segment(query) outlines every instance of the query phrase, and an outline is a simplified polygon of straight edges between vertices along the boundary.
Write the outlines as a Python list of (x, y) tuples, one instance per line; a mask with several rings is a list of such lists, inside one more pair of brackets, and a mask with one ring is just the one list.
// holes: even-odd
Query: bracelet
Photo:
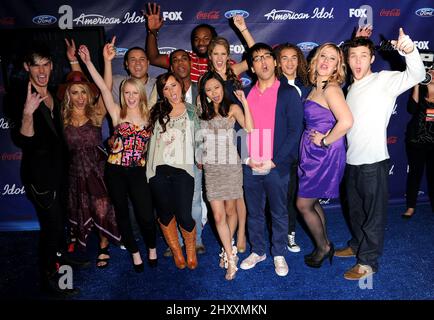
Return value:
[(247, 27), (245, 28), (239, 32), (241, 32), (241, 33), (247, 30)]
[(158, 38), (158, 31), (152, 30), (148, 30), (148, 33), (152, 34), (152, 36), (153, 34), (155, 38)]
[(329, 147), (331, 145), (327, 144), (326, 139), (324, 136), (321, 140), (321, 147), (326, 149), (329, 148)]
[(78, 64), (80, 63), (76, 60), (74, 61), (69, 61), (70, 64)]

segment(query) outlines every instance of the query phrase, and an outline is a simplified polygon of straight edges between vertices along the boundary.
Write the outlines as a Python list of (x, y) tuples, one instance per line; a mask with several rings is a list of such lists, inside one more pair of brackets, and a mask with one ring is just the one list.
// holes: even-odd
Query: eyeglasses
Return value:
[(259, 55), (252, 58), (253, 62), (259, 62), (263, 60), (267, 60), (273, 57), (271, 53), (269, 52), (262, 55)]

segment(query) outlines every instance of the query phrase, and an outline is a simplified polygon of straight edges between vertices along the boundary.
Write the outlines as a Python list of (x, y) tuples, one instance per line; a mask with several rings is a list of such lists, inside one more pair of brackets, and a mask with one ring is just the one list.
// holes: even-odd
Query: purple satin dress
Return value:
[(299, 182), (299, 187), (298, 196), (304, 198), (335, 198), (339, 197), (339, 185), (343, 176), (346, 160), (346, 156), (345, 141), (343, 137), (333, 143), (327, 149), (315, 145), (309, 138), (309, 131), (315, 130), (324, 134), (335, 126), (336, 120), (330, 110), (311, 100), (306, 100), (304, 107), (304, 116), (306, 128), (303, 133), (300, 148), (300, 162), (298, 170)]

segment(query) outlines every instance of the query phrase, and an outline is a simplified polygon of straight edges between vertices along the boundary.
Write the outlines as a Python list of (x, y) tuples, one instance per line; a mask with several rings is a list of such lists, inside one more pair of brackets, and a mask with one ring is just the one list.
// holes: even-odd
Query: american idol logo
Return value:
[(302, 42), (297, 44), (297, 46), (304, 52), (308, 52), (312, 50), (313, 49), (318, 46), (318, 44), (314, 42)]
[(235, 10), (226, 11), (224, 15), (227, 19), (229, 19), (236, 15), (240, 15), (246, 18), (249, 16), (249, 12), (242, 10), (235, 9)]
[(175, 50), (177, 49), (173, 47), (159, 47), (158, 50), (159, 48), (159, 53), (162, 54), (167, 54), (165, 55), (169, 54)]
[(416, 9), (415, 14), (421, 17), (432, 17), (434, 14), (434, 9), (432, 8), (421, 8), (417, 10)]
[(249, 86), (252, 82), (251, 79), (243, 77), (239, 80), (241, 80), (242, 87), (245, 88)]
[(40, 25), (50, 25), (56, 23), (57, 19), (56, 17), (49, 15), (41, 15), (34, 17), (32, 20), (33, 23)]
[(124, 57), (126, 53), (129, 50), (126, 48), (120, 48), (116, 47), (116, 58), (123, 57)]

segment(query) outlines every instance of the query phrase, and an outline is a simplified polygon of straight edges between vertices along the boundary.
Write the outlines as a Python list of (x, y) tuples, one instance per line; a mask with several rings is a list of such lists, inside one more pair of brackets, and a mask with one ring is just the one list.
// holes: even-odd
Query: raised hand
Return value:
[(40, 103), (48, 97), (48, 95), (44, 96), (46, 97), (40, 97), (42, 96), (38, 93), (33, 93), (31, 92), (31, 88), (32, 86), (31, 81), (29, 81), (27, 95), (23, 111), (24, 115), (33, 115), (34, 111), (39, 107)]
[(85, 64), (87, 64), (92, 61), (91, 60), (90, 53), (87, 47), (88, 46), (82, 45), (79, 48), (78, 52), (80, 57)]
[(234, 16), (233, 17), (234, 24), (238, 29), (238, 30), (242, 32), (243, 30), (247, 29), (247, 27), (243, 16), (241, 15), (236, 15)]
[(372, 25), (368, 24), (367, 25), (361, 26), (360, 25), (356, 33), (355, 37), (368, 37), (368, 38), (372, 35), (373, 27)]
[(66, 54), (69, 61), (75, 61), (77, 60), (76, 53), (76, 47), (75, 43), (73, 39), (72, 38), (69, 42), (67, 38), (65, 38), (66, 48)]
[(147, 21), (147, 27), (149, 31), (159, 31), (163, 24), (163, 20), (160, 14), (160, 6), (155, 3), (148, 3), (148, 8), (147, 12), (144, 10), (142, 10), (143, 15), (146, 17)]
[(247, 102), (245, 95), (243, 90), (237, 90), (235, 91), (234, 92), (234, 93), (238, 100), (244, 105), (245, 102)]
[(392, 40), (391, 43), (395, 49), (402, 52), (406, 54), (411, 53), (414, 49), (414, 44), (413, 42), (408, 35), (405, 34), (402, 28), (400, 28), (399, 31), (399, 35), (398, 40)]
[(103, 54), (104, 60), (111, 61), (113, 60), (116, 55), (115, 43), (116, 37), (114, 35), (110, 43), (105, 44), (104, 48), (103, 49)]

